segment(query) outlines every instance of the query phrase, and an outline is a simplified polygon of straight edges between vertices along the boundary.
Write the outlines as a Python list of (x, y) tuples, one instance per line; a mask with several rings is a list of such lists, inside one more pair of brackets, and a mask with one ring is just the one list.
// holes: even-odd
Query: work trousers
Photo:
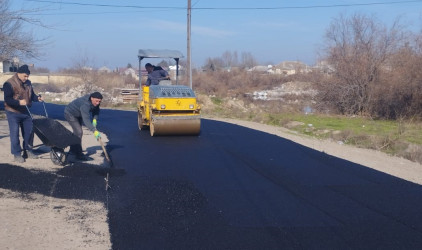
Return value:
[(81, 146), (82, 140), (83, 131), (82, 128), (82, 118), (80, 117), (75, 117), (70, 114), (66, 112), (64, 114), (65, 118), (68, 122), (72, 128), (73, 132), (73, 134), (77, 136), (79, 139), (79, 143), (74, 145), (70, 145), (70, 152), (76, 155), (80, 155), (83, 154), (82, 145)]
[(23, 139), (23, 150), (31, 150), (30, 146), (32, 143), (31, 138), (33, 138), (32, 132), (33, 126), (32, 120), (29, 114), (24, 114), (13, 112), (6, 110), (6, 114), (9, 126), (10, 135), (11, 149), (11, 153), (14, 155), (18, 155), (22, 153), (22, 148), (20, 144), (19, 133), (20, 128)]

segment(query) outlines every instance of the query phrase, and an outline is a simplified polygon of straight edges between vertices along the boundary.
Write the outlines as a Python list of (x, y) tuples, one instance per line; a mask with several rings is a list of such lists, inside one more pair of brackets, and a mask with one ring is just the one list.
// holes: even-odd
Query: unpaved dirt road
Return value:
[[(91, 190), (104, 187), (102, 177), (96, 173), (96, 170), (103, 168), (104, 158), (101, 154), (101, 149), (91, 133), (84, 130), (83, 145), (94, 160), (86, 164), (77, 162), (65, 167), (54, 165), (50, 159), (49, 148), (43, 146), (34, 151), (39, 155), (40, 159), (27, 159), (25, 163), (15, 163), (10, 152), (10, 141), (7, 120), (3, 117), (0, 121), (0, 218), (1, 225), (0, 232), (0, 249), (111, 249), (109, 230), (107, 220), (107, 211), (104, 201), (81, 194), (95, 192)], [(80, 186), (75, 179), (94, 178), (96, 187)], [(42, 143), (36, 136), (34, 146)], [(70, 196), (63, 190), (73, 190)]]

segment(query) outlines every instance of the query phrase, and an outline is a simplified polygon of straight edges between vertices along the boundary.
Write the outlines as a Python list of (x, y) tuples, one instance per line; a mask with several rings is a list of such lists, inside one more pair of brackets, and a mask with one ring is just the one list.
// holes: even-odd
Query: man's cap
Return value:
[(29, 75), (30, 73), (30, 69), (29, 71), (28, 65), (23, 65), (19, 67), (17, 71), (17, 73), (24, 73)]
[(99, 92), (95, 92), (91, 94), (90, 97), (91, 98), (92, 97), (98, 99), (103, 99), (103, 97), (101, 93)]
[(145, 67), (153, 67), (153, 65), (149, 63), (147, 63), (146, 62)]

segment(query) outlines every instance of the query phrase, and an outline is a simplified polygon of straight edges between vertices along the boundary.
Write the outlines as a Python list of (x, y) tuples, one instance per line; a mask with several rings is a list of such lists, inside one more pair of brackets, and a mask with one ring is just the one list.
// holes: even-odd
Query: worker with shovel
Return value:
[(80, 138), (80, 143), (75, 145), (71, 145), (69, 153), (73, 154), (77, 160), (86, 161), (93, 159), (83, 154), (82, 145), (82, 137), (83, 133), (82, 128), (83, 123), (87, 128), (93, 132), (97, 140), (101, 137), (100, 132), (96, 129), (97, 121), (99, 115), (100, 109), (100, 104), (103, 98), (100, 92), (94, 92), (94, 93), (83, 96), (74, 100), (65, 107), (64, 115), (66, 119), (72, 128), (73, 132), (76, 136)]

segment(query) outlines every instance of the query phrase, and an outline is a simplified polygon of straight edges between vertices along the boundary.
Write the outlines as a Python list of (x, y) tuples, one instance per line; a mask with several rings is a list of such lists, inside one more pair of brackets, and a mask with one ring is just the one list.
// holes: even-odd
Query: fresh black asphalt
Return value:
[[(107, 150), (113, 162), (113, 168), (89, 170), (64, 167), (61, 173), (66, 177), (57, 184), (55, 194), (48, 194), (48, 182), (52, 177), (47, 173), (30, 173), (16, 166), (3, 164), (0, 186), (24, 193), (36, 192), (67, 198), (89, 199), (105, 202), (107, 207), (113, 249), (422, 249), (422, 186), (389, 175), (303, 146), (277, 136), (235, 125), (207, 119), (202, 119), (200, 136), (167, 136), (151, 137), (148, 131), (138, 131), (136, 112), (102, 109), (98, 123), (99, 130), (107, 134), (109, 140)], [(50, 118), (63, 119), (63, 106), (46, 104)], [(105, 191), (103, 178), (109, 172), (109, 190)], [(42, 105), (33, 105), (34, 112), (43, 113)], [(23, 179), (31, 179), (35, 183), (18, 184)]]

